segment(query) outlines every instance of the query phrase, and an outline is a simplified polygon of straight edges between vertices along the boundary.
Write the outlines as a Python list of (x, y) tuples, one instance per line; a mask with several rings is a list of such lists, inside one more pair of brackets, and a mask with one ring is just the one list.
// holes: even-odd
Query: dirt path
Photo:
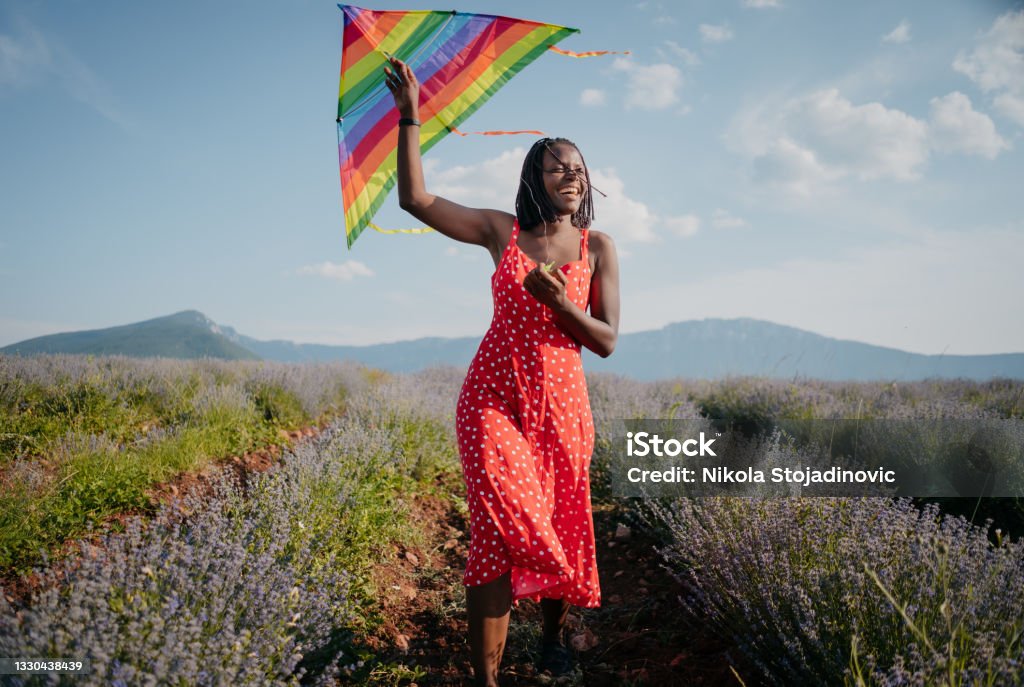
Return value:
[[(669, 685), (737, 686), (741, 683), (729, 668), (728, 645), (685, 622), (677, 599), (682, 587), (660, 567), (651, 540), (622, 528), (620, 516), (612, 506), (596, 509), (595, 516), (603, 605), (596, 609), (573, 609), (568, 622), (579, 668), (574, 676), (556, 681), (545, 675), (537, 675), (533, 665), (540, 628), (540, 606), (526, 600), (513, 610), (508, 643), (502, 666), (502, 685), (582, 685), (597, 687), (616, 685)], [(383, 596), (378, 609), (385, 622), (368, 646), (382, 662), (370, 679), (370, 684), (435, 685), (464, 685), (470, 672), (463, 589), (461, 579), (466, 557), (468, 523), (445, 499), (421, 497), (410, 503), (415, 520), (426, 525), (429, 543), (417, 550), (394, 551), (394, 565), (383, 566), (374, 579)], [(747, 687), (758, 684), (751, 670), (739, 670)]]

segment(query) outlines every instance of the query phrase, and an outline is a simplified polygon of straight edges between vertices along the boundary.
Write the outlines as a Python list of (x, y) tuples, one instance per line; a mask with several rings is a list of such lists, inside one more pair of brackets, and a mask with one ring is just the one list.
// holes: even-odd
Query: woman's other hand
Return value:
[(538, 266), (526, 275), (523, 284), (529, 293), (541, 303), (549, 307), (553, 310), (558, 310), (562, 308), (566, 301), (565, 289), (567, 282), (565, 275), (562, 270), (556, 267), (549, 272)]
[(417, 118), (418, 114), (419, 92), (420, 86), (411, 68), (405, 63), (394, 56), (388, 59), (392, 67), (384, 67), (385, 75), (385, 82), (394, 99), (397, 108), (401, 117)]

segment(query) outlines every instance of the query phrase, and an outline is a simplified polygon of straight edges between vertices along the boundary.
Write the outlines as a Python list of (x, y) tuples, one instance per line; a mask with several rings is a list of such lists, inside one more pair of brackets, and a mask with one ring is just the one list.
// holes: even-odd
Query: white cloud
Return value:
[(472, 207), (488, 207), (508, 210), (512, 212), (522, 166), (527, 150), (520, 146), (502, 153), (498, 156), (473, 165), (461, 165), (442, 169), (436, 159), (426, 159), (424, 169), (430, 191), (453, 201)]
[(729, 41), (734, 37), (734, 33), (728, 26), (722, 25), (718, 25), (700, 24), (699, 30), (702, 40), (709, 43), (717, 43)]
[(905, 18), (891, 31), (882, 37), (882, 41), (886, 43), (899, 44), (909, 42), (911, 38), (910, 33), (910, 24)]
[(714, 227), (718, 229), (731, 229), (748, 227), (750, 224), (741, 218), (735, 216), (723, 209), (717, 209), (713, 212), (711, 222)]
[(725, 138), (731, 148), (750, 159), (754, 180), (802, 196), (822, 191), (826, 185), (848, 179), (914, 181), (920, 177), (933, 151), (981, 156), (991, 159), (1012, 146), (997, 133), (994, 123), (986, 114), (974, 110), (968, 97), (958, 91), (931, 100), (929, 119), (924, 120), (876, 102), (857, 105), (842, 96), (836, 88), (792, 98), (783, 102), (769, 100), (749, 108), (735, 118)]
[(678, 91), (684, 83), (681, 71), (673, 65), (662, 63), (647, 65), (640, 64), (631, 59), (617, 58), (612, 65), (614, 70), (624, 73), (627, 77), (626, 107), (650, 110), (666, 109), (679, 101)]
[(755, 180), (782, 186), (794, 195), (809, 196), (819, 182), (834, 180), (839, 174), (828, 169), (821, 164), (813, 151), (803, 147), (783, 135), (769, 144), (765, 153), (753, 159)]
[(685, 66), (690, 67), (694, 67), (700, 64), (700, 59), (695, 53), (688, 49), (671, 40), (666, 40), (664, 43), (664, 48), (660, 47), (656, 49), (658, 54), (664, 59), (670, 57), (679, 60)]
[(635, 8), (641, 11), (651, 10), (655, 15), (652, 21), (656, 26), (670, 26), (676, 23), (675, 18), (668, 13), (670, 9), (674, 9), (674, 7), (668, 8), (664, 2), (651, 2), (645, 1), (633, 4)]
[(645, 204), (626, 195), (624, 183), (613, 168), (590, 170), (593, 184), (605, 193), (607, 198), (595, 193), (594, 202), (596, 219), (595, 227), (604, 231), (614, 237), (617, 242), (627, 242), (648, 243), (658, 241), (653, 228), (658, 221), (657, 216)]
[(1024, 125), (1024, 97), (1019, 97), (1008, 93), (1004, 93), (995, 97), (993, 102), (997, 110), (1010, 119), (1020, 124)]
[(878, 102), (856, 105), (840, 95), (837, 89), (829, 89), (790, 99), (782, 103), (766, 102), (749, 109), (735, 119), (727, 137), (733, 147), (751, 159), (756, 180), (777, 184), (794, 192), (805, 194), (817, 185), (849, 177), (865, 180), (890, 179), (905, 181), (917, 179), (929, 155), (928, 124), (896, 109), (890, 109)]
[(297, 273), (301, 275), (312, 275), (342, 281), (351, 281), (357, 277), (374, 277), (374, 272), (363, 263), (354, 260), (350, 260), (340, 264), (329, 262), (304, 266), (298, 269)]
[(743, 0), (743, 6), (751, 8), (778, 8), (782, 7), (780, 0)]
[(790, 113), (794, 125), (804, 128), (806, 140), (825, 164), (842, 169), (862, 179), (891, 178), (901, 180), (916, 179), (919, 175), (919, 168), (927, 159), (927, 127), (925, 123), (899, 110), (887, 108), (878, 101), (856, 106), (833, 89), (814, 93), (796, 102)]
[(580, 104), (584, 106), (590, 107), (603, 106), (606, 102), (606, 94), (603, 90), (591, 88), (583, 90), (580, 95)]
[(931, 99), (930, 134), (931, 145), (937, 150), (944, 152), (959, 152), (981, 156), (991, 159), (995, 158), (1001, 150), (1009, 149), (1009, 143), (999, 136), (991, 119), (986, 115), (974, 110), (968, 97), (960, 92), (953, 92), (945, 96)]
[(673, 234), (684, 238), (693, 236), (698, 233), (700, 226), (700, 220), (698, 216), (691, 214), (686, 215), (665, 217), (661, 223)]
[(985, 92), (994, 94), (994, 105), (1003, 115), (1024, 127), (1024, 10), (1010, 11), (1000, 16), (980, 39), (978, 44), (970, 54), (959, 53), (953, 63), (953, 68), (967, 76)]

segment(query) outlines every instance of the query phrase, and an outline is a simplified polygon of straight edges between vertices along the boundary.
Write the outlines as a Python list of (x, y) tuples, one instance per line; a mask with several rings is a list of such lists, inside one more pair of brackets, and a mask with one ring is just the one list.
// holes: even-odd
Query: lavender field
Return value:
[[(0, 558), (6, 587), (0, 597), (0, 657), (60, 657), (89, 660), (87, 675), (6, 675), (5, 684), (157, 685), (430, 684), (423, 678), (376, 665), (359, 642), (374, 622), (366, 610), (375, 593), (375, 569), (388, 564), (389, 544), (423, 536), (408, 506), (415, 494), (431, 493), (464, 508), (452, 420), (462, 372), (449, 368), (398, 377), (356, 367), (56, 357), (0, 357)], [(596, 374), (588, 379), (598, 435), (593, 471), (595, 500), (620, 508), (623, 518), (656, 538), (662, 563), (681, 583), (678, 606), (665, 612), (714, 629), (755, 672), (743, 675), (746, 684), (1001, 685), (1024, 681), (1024, 561), (1019, 502), (1007, 499), (968, 503), (872, 498), (792, 498), (614, 499), (607, 481), (612, 422), (626, 418), (712, 418), (768, 433), (777, 418), (934, 418), (991, 419), (1024, 417), (1024, 384), (1003, 381), (852, 384), (738, 379), (714, 383), (679, 380), (645, 383)], [(324, 429), (314, 439), (287, 446), (276, 466), (240, 484), (217, 460), (278, 441), (290, 430), (314, 424)], [(206, 493), (154, 504), (150, 489), (180, 472), (215, 474)], [(79, 552), (62, 558), (54, 554), (67, 539), (80, 539)], [(765, 443), (783, 459), (799, 447)]]

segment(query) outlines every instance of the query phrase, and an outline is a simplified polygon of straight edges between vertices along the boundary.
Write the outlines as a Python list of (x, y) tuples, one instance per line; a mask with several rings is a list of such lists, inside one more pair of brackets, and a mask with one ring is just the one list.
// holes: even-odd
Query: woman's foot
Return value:
[(574, 666), (570, 650), (559, 642), (542, 641), (540, 655), (537, 664), (538, 672), (547, 672), (553, 677), (558, 677), (572, 673)]

